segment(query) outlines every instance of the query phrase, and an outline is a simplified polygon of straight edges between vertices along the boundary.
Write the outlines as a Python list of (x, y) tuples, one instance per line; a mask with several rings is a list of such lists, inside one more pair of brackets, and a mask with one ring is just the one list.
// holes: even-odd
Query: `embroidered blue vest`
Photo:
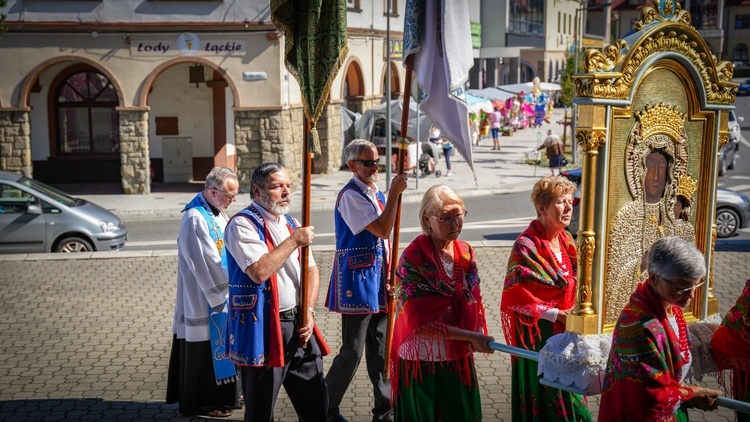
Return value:
[[(229, 281), (229, 317), (228, 342), (229, 356), (235, 364), (243, 366), (278, 366), (279, 361), (283, 367), (283, 347), (278, 351), (269, 350), (270, 340), (269, 322), (272, 318), (279, 319), (278, 313), (272, 316), (270, 312), (274, 304), (278, 308), (278, 298), (272, 294), (270, 279), (258, 285), (241, 269), (228, 249), (227, 258)], [(261, 241), (266, 242), (265, 225), (262, 217), (252, 204), (231, 218), (245, 217), (255, 226)], [(293, 217), (285, 215), (287, 222), (294, 230), (296, 226)]]
[[(385, 255), (384, 241), (371, 233), (366, 229), (355, 235), (350, 229), (339, 212), (339, 203), (344, 192), (351, 190), (363, 196), (368, 202), (373, 203), (352, 179), (339, 193), (334, 213), (336, 240), (336, 249), (326, 305), (331, 311), (349, 314), (377, 313), (386, 310), (385, 273), (384, 269)], [(379, 191), (377, 194), (381, 202), (385, 203), (385, 196)]]

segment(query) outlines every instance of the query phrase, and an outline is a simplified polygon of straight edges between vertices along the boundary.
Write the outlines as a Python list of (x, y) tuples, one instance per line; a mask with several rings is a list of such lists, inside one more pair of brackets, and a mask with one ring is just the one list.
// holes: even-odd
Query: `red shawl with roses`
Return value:
[[(446, 344), (446, 356), (430, 356), (431, 360), (452, 361), (459, 374), (460, 378), (465, 385), (471, 385), (472, 353), (466, 341), (453, 341), (448, 339), (446, 325), (452, 325), (466, 330), (487, 332), (485, 315), (481, 297), (475, 252), (467, 242), (453, 240), (454, 256), (453, 277), (448, 278), (443, 269), (440, 257), (429, 236), (420, 235), (405, 249), (398, 264), (396, 278), (396, 319), (393, 333), (390, 360), (390, 370), (394, 400), (398, 393), (401, 360), (410, 363), (419, 361), (419, 348), (424, 338), (411, 336), (416, 330), (427, 324), (438, 330), (442, 330), (442, 336)], [(407, 370), (414, 371), (417, 378), (420, 365), (407, 365)]]
[[(532, 350), (538, 350), (536, 340), (542, 340), (542, 346), (545, 339), (541, 339), (538, 323), (544, 311), (553, 308), (565, 310), (572, 308), (575, 302), (576, 286), (576, 249), (572, 238), (568, 232), (563, 229), (558, 238), (565, 265), (561, 264), (555, 256), (549, 241), (544, 238), (544, 230), (539, 220), (533, 220), (529, 226), (519, 237), (514, 244), (509, 261), (500, 305), (502, 326), (507, 344)], [(553, 328), (555, 335), (562, 332), (566, 329), (562, 323), (555, 323)], [(525, 344), (521, 330), (528, 330), (531, 344)]]

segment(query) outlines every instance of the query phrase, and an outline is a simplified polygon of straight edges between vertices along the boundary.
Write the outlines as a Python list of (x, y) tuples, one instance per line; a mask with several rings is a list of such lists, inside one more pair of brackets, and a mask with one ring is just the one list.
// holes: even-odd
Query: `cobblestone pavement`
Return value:
[[(164, 404), (176, 278), (176, 252), (152, 252), (148, 257), (135, 254), (99, 254), (73, 259), (57, 254), (0, 257), (0, 337), (0, 421), (53, 420), (188, 420), (180, 417), (176, 405)], [(476, 359), (485, 421), (510, 420), (510, 367), (508, 354), (497, 353)], [(478, 247), (477, 251), (483, 292), (491, 333), (501, 342), (502, 336), (498, 315), (502, 281), (509, 253), (508, 247)], [(728, 310), (750, 274), (750, 263), (745, 252), (726, 246), (715, 257), (716, 292), (722, 314)], [(351, 421), (370, 421), (371, 390), (363, 364), (342, 404), (342, 413)], [(318, 315), (318, 323), (333, 351), (339, 348), (340, 317), (322, 310)], [(318, 307), (322, 306), (332, 262), (332, 251), (317, 251), (314, 256), (321, 269), (322, 286)], [(276, 409), (277, 421), (295, 421), (297, 416), (283, 391)], [(691, 412), (691, 421), (732, 421), (732, 412), (725, 410), (713, 413)], [(588, 403), (595, 417), (598, 410), (598, 397), (591, 397)], [(231, 420), (241, 420), (244, 412), (236, 411)], [(334, 354), (325, 359), (326, 368), (330, 364)], [(708, 379), (706, 384), (716, 386), (716, 381)]]

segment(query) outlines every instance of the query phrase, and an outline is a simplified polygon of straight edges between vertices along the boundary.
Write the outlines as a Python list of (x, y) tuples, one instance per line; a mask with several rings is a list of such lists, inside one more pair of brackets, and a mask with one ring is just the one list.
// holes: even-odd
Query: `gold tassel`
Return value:
[(320, 142), (318, 132), (315, 126), (312, 127), (309, 133), (308, 140), (308, 153), (316, 154), (320, 154), (321, 152)]

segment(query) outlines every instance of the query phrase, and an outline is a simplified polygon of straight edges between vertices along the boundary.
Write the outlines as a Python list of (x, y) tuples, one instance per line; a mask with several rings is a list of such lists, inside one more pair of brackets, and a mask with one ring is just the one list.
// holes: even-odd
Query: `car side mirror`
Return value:
[(745, 120), (744, 117), (740, 116), (737, 116), (736, 118), (738, 122), (738, 123), (742, 123)]
[(40, 215), (42, 214), (42, 211), (39, 205), (33, 204), (29, 204), (27, 208), (27, 213), (31, 214)]

